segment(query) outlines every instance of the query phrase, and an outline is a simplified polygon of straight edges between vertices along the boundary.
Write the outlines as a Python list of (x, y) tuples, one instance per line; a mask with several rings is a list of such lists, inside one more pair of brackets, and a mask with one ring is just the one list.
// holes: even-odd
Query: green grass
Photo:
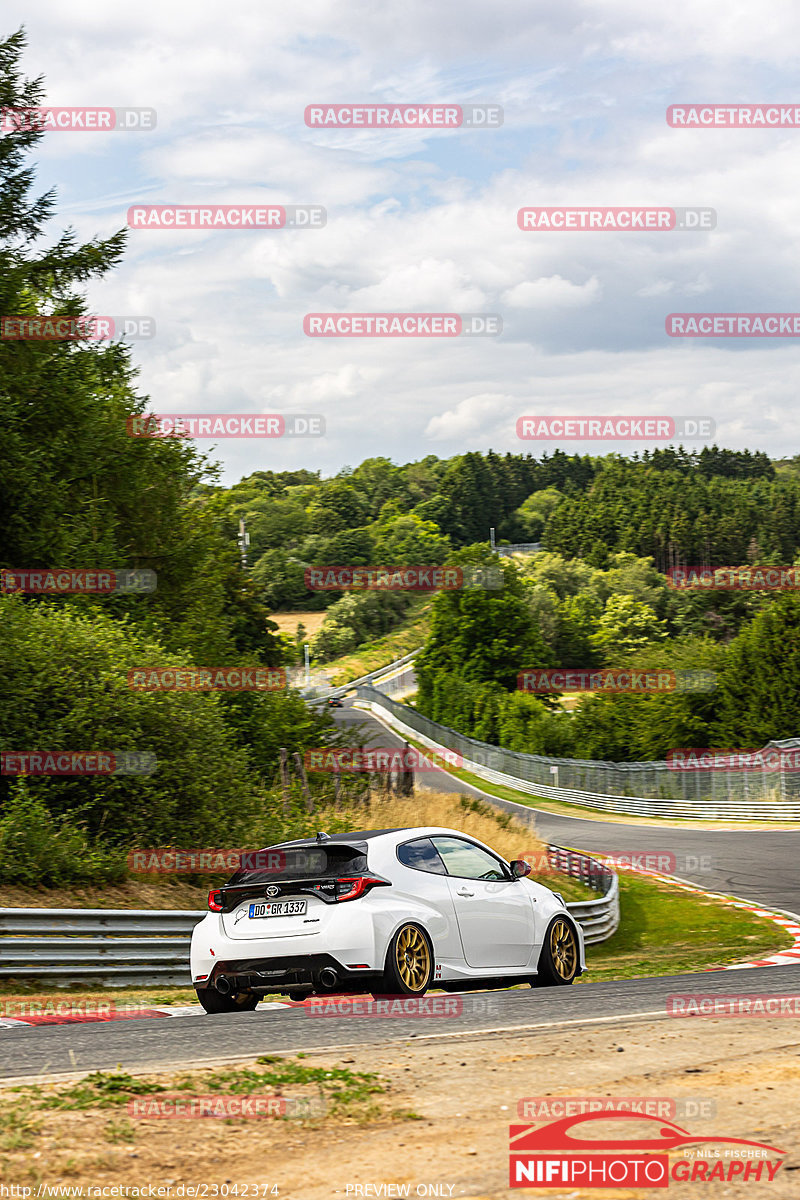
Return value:
[(32, 1119), (32, 1105), (27, 1101), (20, 1104), (16, 1104), (0, 1111), (0, 1150), (5, 1151), (26, 1150), (34, 1144), (37, 1135), (42, 1129), (41, 1123)]
[(165, 1086), (155, 1082), (135, 1077), (126, 1072), (119, 1071), (109, 1073), (100, 1071), (92, 1072), (77, 1082), (57, 1092), (45, 1093), (39, 1085), (25, 1090), (25, 1094), (38, 1099), (40, 1108), (80, 1110), (94, 1108), (111, 1107), (125, 1104), (135, 1096), (152, 1094), (166, 1091)]
[(125, 1143), (130, 1143), (134, 1141), (136, 1136), (136, 1129), (132, 1122), (126, 1118), (122, 1118), (118, 1121), (111, 1120), (107, 1122), (102, 1134), (106, 1140), (114, 1144)]
[(738, 908), (633, 874), (621, 874), (619, 878), (621, 922), (619, 930), (607, 942), (587, 947), (587, 973), (582, 979), (586, 982), (697, 972), (769, 955), (792, 944), (792, 938), (779, 925)]
[[(254, 1067), (225, 1068), (179, 1073), (161, 1081), (136, 1077), (119, 1069), (114, 1072), (94, 1071), (74, 1083), (45, 1087), (41, 1085), (19, 1085), (3, 1094), (0, 1109), (0, 1149), (26, 1149), (42, 1127), (31, 1118), (49, 1110), (71, 1110), (88, 1111), (123, 1106), (136, 1097), (185, 1093), (189, 1096), (206, 1095), (287, 1095), (293, 1098), (322, 1101), (324, 1115), (364, 1121), (381, 1114), (374, 1098), (387, 1092), (387, 1083), (377, 1073), (352, 1071), (344, 1067), (311, 1066), (296, 1060), (305, 1056), (286, 1057), (265, 1055), (258, 1058)], [(135, 1135), (135, 1128), (125, 1118), (105, 1124), (104, 1136), (111, 1142), (130, 1141)]]
[(373, 671), (418, 648), (425, 642), (429, 629), (432, 601), (430, 597), (420, 597), (413, 600), (405, 622), (395, 630), (374, 641), (365, 643), (350, 654), (327, 662), (314, 665), (329, 673), (334, 686), (342, 685)]

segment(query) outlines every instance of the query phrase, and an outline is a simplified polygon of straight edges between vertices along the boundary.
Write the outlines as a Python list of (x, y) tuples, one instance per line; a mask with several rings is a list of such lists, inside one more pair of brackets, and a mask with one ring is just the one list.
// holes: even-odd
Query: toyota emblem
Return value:
[(274, 897), (280, 894), (280, 888), (275, 885), (271, 885), (266, 888), (266, 897)]

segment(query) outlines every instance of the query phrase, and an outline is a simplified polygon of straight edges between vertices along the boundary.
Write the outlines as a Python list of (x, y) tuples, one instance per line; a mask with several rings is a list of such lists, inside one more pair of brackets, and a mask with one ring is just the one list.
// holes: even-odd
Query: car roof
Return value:
[(402, 831), (398, 828), (388, 828), (390, 829), (357, 831), (327, 835), (322, 843), (317, 841), (317, 835), (293, 840), (276, 844), (282, 846), (313, 846), (323, 844), (347, 844), (353, 841), (362, 841)]
[(397, 842), (408, 840), (414, 837), (423, 837), (435, 835), (444, 835), (457, 837), (481, 844), (479, 840), (461, 831), (449, 828), (432, 826), (409, 826), (375, 830), (355, 831), (330, 835), (321, 843), (317, 841), (315, 836), (298, 839), (276, 844), (283, 847), (295, 847), (316, 846), (332, 844), (348, 844), (367, 841), (383, 837), (392, 838)]

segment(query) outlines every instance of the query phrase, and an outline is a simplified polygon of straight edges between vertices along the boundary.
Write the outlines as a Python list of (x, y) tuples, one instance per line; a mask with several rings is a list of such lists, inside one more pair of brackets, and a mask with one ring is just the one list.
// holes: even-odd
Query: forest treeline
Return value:
[[(673, 565), (795, 562), (800, 548), (798, 460), (773, 464), (763, 452), (668, 447), (637, 456), (468, 452), (444, 460), (430, 454), (403, 465), (378, 455), (326, 477), (317, 471), (259, 469), (230, 488), (189, 439), (130, 437), (128, 421), (170, 404), (141, 394), (127, 345), (85, 340), (0, 342), (0, 568), (148, 569), (158, 577), (156, 590), (145, 594), (0, 596), (0, 750), (150, 751), (159, 763), (153, 775), (27, 777), (0, 774), (0, 848), (9, 881), (105, 878), (119, 870), (124, 847), (137, 843), (203, 844), (223, 836), (228, 844), (264, 843), (302, 824), (303, 798), (287, 816), (275, 785), (280, 753), (343, 739), (328, 716), (307, 706), (292, 688), (268, 694), (134, 693), (126, 683), (133, 667), (292, 665), (298, 650), (269, 618), (277, 611), (328, 610), (311, 652), (322, 663), (400, 624), (408, 612), (409, 594), (315, 592), (307, 586), (308, 567), (324, 565), (502, 565), (505, 587), (440, 593), (435, 597), (431, 633), (419, 662), (419, 707), (437, 719), (517, 749), (623, 759), (658, 756), (672, 744), (704, 744), (712, 737), (759, 740), (796, 731), (796, 600), (757, 593), (676, 594), (668, 589), (663, 572)], [(31, 155), (43, 133), (22, 126), (0, 136), (0, 313), (78, 317), (88, 314), (84, 287), (113, 273), (125, 252), (125, 230), (82, 244), (70, 229), (51, 241), (45, 235), (57, 213), (54, 194), (37, 195)], [(630, 662), (702, 665), (719, 672), (720, 687), (710, 695), (595, 698), (568, 715), (554, 699), (517, 694), (515, 676), (529, 666)], [(0, 108), (35, 108), (43, 102), (43, 84), (22, 75), (23, 34), (0, 41)], [(542, 542), (547, 550), (519, 566), (490, 555), (490, 529), (499, 542)], [(250, 539), (245, 563), (237, 541), (242, 520)]]

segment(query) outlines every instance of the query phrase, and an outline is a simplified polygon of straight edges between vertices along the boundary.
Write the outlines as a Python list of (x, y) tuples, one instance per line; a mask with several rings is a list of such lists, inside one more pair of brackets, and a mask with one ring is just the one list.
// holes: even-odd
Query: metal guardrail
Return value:
[[(673, 770), (664, 761), (621, 763), (549, 757), (522, 753), (484, 743), (433, 721), (373, 687), (358, 686), (355, 696), (405, 737), (411, 737), (432, 749), (446, 748), (460, 755), (465, 769), (483, 779), (528, 794), (605, 811), (640, 816), (729, 821), (800, 821), (800, 770), (791, 768), (759, 772), (744, 769), (724, 771)], [(764, 750), (800, 750), (800, 738), (770, 742)]]
[(618, 928), (620, 923), (619, 883), (618, 876), (609, 867), (588, 855), (550, 844), (547, 848), (549, 860), (552, 866), (560, 872), (578, 880), (602, 895), (596, 900), (592, 900), (567, 903), (567, 908), (582, 926), (586, 945), (596, 944), (608, 940)]
[(509, 557), (516, 553), (523, 554), (533, 554), (542, 551), (542, 542), (535, 542), (533, 543), (524, 543), (500, 545), (495, 546), (495, 553), (502, 557)]
[[(189, 957), (191, 933), (195, 925), (207, 914), (203, 911), (0, 908), (0, 980), (36, 981), (48, 985), (96, 984), (112, 987), (150, 984), (190, 985)], [(552, 866), (602, 892), (600, 899), (566, 905), (580, 923), (588, 945), (609, 938), (619, 925), (618, 879), (612, 872), (590, 857), (550, 845), (548, 852)]]
[(323, 687), (316, 686), (300, 691), (305, 699), (311, 701), (342, 697), (356, 687), (378, 682), (386, 675), (398, 668), (411, 662), (418, 653), (420, 648), (416, 649), (397, 659), (365, 675), (343, 685)]
[(384, 677), (399, 667), (411, 662), (419, 652), (420, 647), (397, 659), (371, 672), (367, 675), (334, 689), (330, 695), (343, 696), (353, 688), (373, 682), (377, 683)]
[(149, 983), (186, 985), (189, 981), (189, 953), (191, 930), (206, 914), (201, 911), (174, 911), (95, 909), (50, 909), (0, 908), (0, 979), (33, 980), (64, 986), (89, 983), (110, 986), (144, 985)]

